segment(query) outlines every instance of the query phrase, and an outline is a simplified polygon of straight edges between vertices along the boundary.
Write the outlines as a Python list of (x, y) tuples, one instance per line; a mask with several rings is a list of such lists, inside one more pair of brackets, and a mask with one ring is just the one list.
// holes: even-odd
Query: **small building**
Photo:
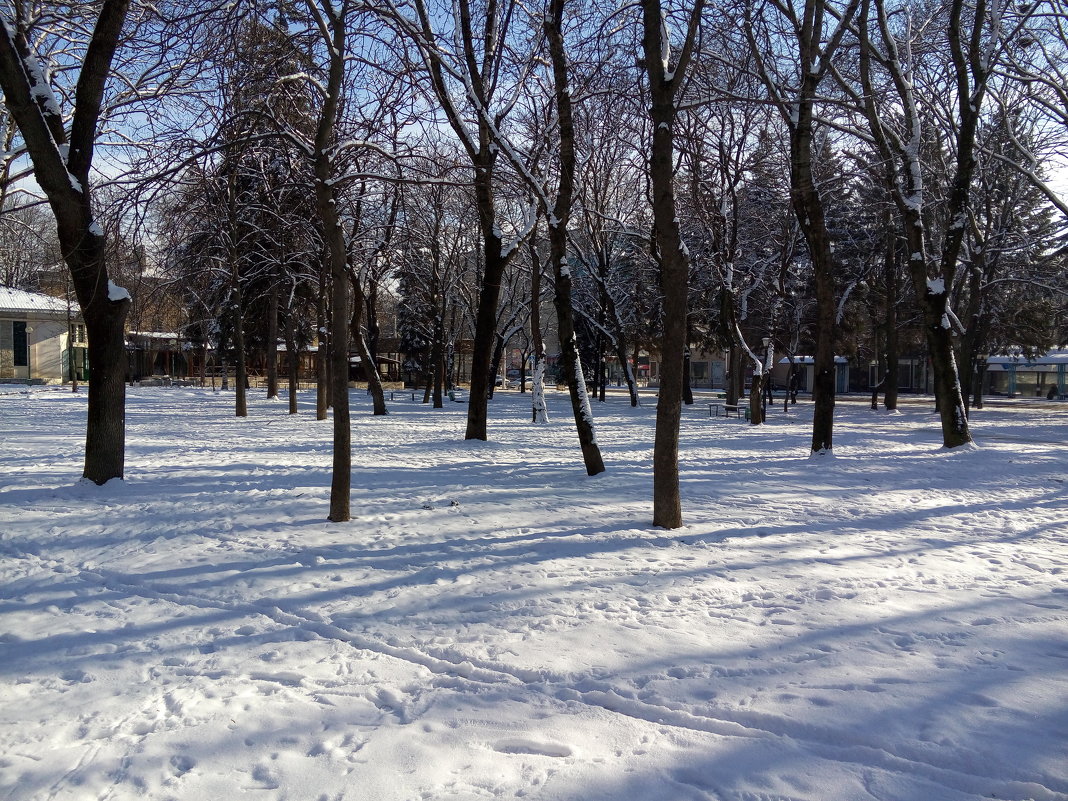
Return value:
[(1032, 359), (1019, 355), (993, 355), (986, 358), (983, 393), (989, 395), (1003, 395), (1009, 397), (1047, 397), (1051, 392), (1055, 396), (1068, 395), (1068, 350), (1053, 350)]
[(128, 365), (127, 370), (130, 381), (140, 381), (155, 377), (186, 378), (195, 373), (195, 365), (191, 363), (192, 347), (190, 343), (183, 341), (177, 333), (171, 332), (143, 331), (127, 331), (126, 336), (126, 346)]
[(80, 381), (88, 378), (87, 343), (84, 323), (77, 304), (69, 305), (65, 300), (42, 294), (6, 287), (0, 287), (0, 381), (29, 383), (60, 384), (76, 376)]

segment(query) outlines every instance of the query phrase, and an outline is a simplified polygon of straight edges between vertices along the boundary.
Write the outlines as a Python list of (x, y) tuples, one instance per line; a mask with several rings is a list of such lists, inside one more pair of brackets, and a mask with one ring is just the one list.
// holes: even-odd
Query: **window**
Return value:
[(85, 326), (81, 324), (75, 325), (75, 334), (74, 338), (75, 342), (81, 344), (86, 342)]

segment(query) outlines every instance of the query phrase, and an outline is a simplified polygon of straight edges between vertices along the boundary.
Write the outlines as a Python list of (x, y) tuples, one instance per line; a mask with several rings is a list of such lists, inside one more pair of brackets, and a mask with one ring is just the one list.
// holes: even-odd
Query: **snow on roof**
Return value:
[[(793, 364), (810, 365), (814, 364), (815, 360), (813, 356), (801, 355), (793, 357)], [(847, 363), (846, 357), (836, 356), (834, 358), (834, 364), (842, 364)], [(779, 362), (779, 364), (790, 364), (792, 360), (788, 357), (784, 357)]]
[(148, 339), (167, 340), (174, 340), (179, 338), (178, 333), (174, 332), (142, 331), (130, 331), (127, 336), (139, 337)]
[[(32, 314), (36, 313), (50, 316), (58, 314), (66, 315), (69, 306), (64, 300), (43, 294), (7, 287), (0, 287), (0, 313)], [(76, 315), (80, 311), (75, 303), (71, 309)]]
[(1031, 359), (1021, 355), (992, 355), (987, 358), (987, 365), (1014, 366), (1019, 369), (1032, 369), (1045, 366), (1051, 366), (1061, 364), (1068, 364), (1068, 350), (1053, 350)]

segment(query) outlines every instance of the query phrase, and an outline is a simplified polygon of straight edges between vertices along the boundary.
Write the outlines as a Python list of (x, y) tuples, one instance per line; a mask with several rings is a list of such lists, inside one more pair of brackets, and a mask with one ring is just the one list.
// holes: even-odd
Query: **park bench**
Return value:
[(709, 417), (717, 417), (721, 416), (730, 417), (732, 414), (740, 419), (750, 420), (750, 409), (748, 405), (736, 404), (728, 404), (716, 402), (709, 402)]

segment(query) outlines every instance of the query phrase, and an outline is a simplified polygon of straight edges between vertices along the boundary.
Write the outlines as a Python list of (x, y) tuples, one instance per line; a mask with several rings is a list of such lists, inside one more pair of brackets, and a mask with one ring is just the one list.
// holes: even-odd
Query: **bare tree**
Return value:
[(129, 7), (128, 0), (104, 0), (87, 20), (92, 32), (79, 61), (80, 69), (74, 95), (69, 132), (57, 96), (52, 90), (38, 55), (31, 51), (23, 3), (6, 10), (0, 32), (0, 83), (9, 112), (17, 125), (33, 165), (35, 177), (55, 215), (60, 244), (71, 275), (88, 334), (89, 357), (93, 368), (90, 376), (84, 477), (98, 484), (123, 476), (125, 431), (125, 368), (124, 320), (130, 305), (130, 294), (110, 281), (106, 262), (103, 231), (94, 218), (90, 177), (95, 141), (106, 87)]
[(667, 528), (679, 528), (682, 524), (678, 461), (678, 451), (683, 385), (684, 352), (686, 348), (690, 258), (679, 223), (674, 183), (674, 135), (680, 94), (697, 41), (704, 0), (697, 0), (687, 15), (683, 43), (677, 59), (672, 58), (669, 19), (658, 0), (642, 0), (642, 42), (649, 89), (652, 138), (649, 162), (653, 215), (663, 308), (663, 334), (661, 342), (661, 377), (654, 448), (653, 524)]
[[(820, 84), (831, 74), (840, 49), (855, 20), (860, 0), (849, 0), (844, 4), (834, 4), (825, 0), (774, 0), (746, 6), (745, 28), (759, 73), (770, 99), (780, 113), (790, 137), (791, 199), (798, 222), (805, 239), (814, 271), (817, 317), (813, 396), (814, 413), (811, 452), (815, 454), (832, 452), (835, 384), (834, 346), (837, 308), (834, 249), (814, 169)], [(790, 55), (779, 61), (775, 56), (781, 44)]]
[[(981, 0), (971, 9), (961, 0), (949, 1), (946, 34), (950, 56), (949, 73), (955, 109), (953, 152), (944, 211), (937, 218), (930, 215), (931, 194), (924, 185), (924, 117), (917, 92), (911, 17), (906, 12), (902, 29), (894, 30), (886, 0), (863, 0), (859, 21), (860, 45), (860, 74), (864, 108), (874, 143), (888, 165), (887, 185), (896, 206), (906, 247), (909, 274), (920, 305), (935, 385), (935, 393), (945, 447), (956, 447), (972, 441), (953, 348), (954, 316), (949, 301), (966, 232), (980, 113), (1000, 35), (996, 13)], [(890, 90), (893, 94), (900, 123), (895, 125), (884, 104)], [(886, 78), (876, 84), (876, 66)], [(940, 222), (942, 227), (935, 238), (931, 229)], [(940, 240), (941, 246), (937, 257), (930, 254)]]
[(419, 66), (429, 78), (431, 90), (447, 121), (460, 142), (472, 170), (479, 225), (482, 238), (482, 275), (476, 312), (466, 439), (487, 440), (488, 400), (492, 385), (491, 364), (497, 311), (504, 272), (537, 220), (534, 214), (512, 229), (515, 235), (506, 243), (504, 222), (497, 195), (499, 187), (499, 145), (494, 136), (514, 107), (532, 65), (528, 60), (512, 52), (512, 26), (516, 12), (515, 0), (491, 0), (477, 9), (470, 0), (453, 0), (445, 9), (431, 8), (425, 0), (397, 3), (388, 0), (383, 6), (394, 27), (412, 43)]

